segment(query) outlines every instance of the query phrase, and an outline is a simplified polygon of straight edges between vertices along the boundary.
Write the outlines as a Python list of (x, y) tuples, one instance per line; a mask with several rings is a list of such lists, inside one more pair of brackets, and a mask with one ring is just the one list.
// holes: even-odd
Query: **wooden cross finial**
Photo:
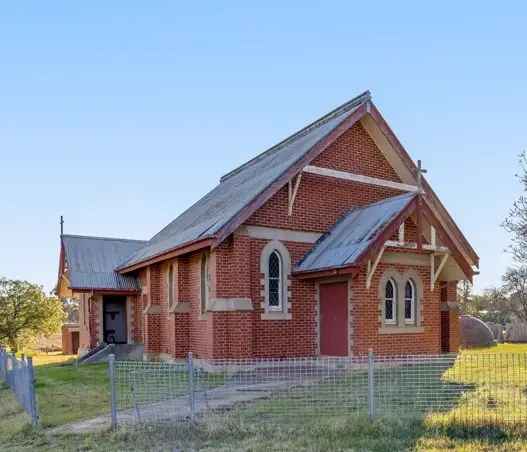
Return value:
[(418, 160), (417, 163), (417, 184), (419, 192), (421, 193), (423, 192), (422, 185), (422, 175), (427, 173), (427, 170), (422, 167), (422, 163), (421, 160)]

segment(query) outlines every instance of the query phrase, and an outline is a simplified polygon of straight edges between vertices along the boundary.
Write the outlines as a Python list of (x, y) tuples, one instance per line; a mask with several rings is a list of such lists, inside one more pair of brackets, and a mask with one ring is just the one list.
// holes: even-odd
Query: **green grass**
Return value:
[[(28, 420), (8, 390), (0, 387), (0, 450), (90, 450), (111, 451), (134, 450), (244, 450), (260, 451), (275, 450), (332, 450), (393, 451), (405, 450), (426, 451), (454, 450), (467, 451), (527, 451), (527, 426), (504, 422), (505, 418), (514, 419), (520, 410), (527, 410), (525, 379), (527, 360), (514, 363), (519, 372), (505, 381), (499, 380), (500, 368), (506, 366), (507, 353), (527, 353), (527, 345), (505, 344), (493, 348), (470, 351), (470, 356), (488, 353), (502, 355), (484, 368), (467, 359), (459, 359), (451, 369), (437, 370), (438, 377), (412, 387), (406, 392), (397, 388), (397, 378), (402, 378), (399, 370), (386, 368), (378, 372), (379, 379), (386, 382), (384, 398), (377, 400), (380, 415), (371, 423), (366, 416), (365, 394), (358, 392), (367, 375), (363, 369), (342, 375), (339, 385), (358, 388), (342, 403), (357, 405), (358, 413), (349, 414), (345, 409), (338, 416), (329, 416), (322, 402), (335, 388), (324, 383), (311, 388), (310, 399), (315, 400), (316, 416), (304, 416), (313, 410), (313, 405), (302, 408), (298, 403), (305, 389), (293, 390), (277, 399), (262, 400), (225, 413), (215, 414), (199, 425), (176, 424), (80, 435), (49, 435), (44, 429), (32, 430), (28, 425)], [(54, 364), (36, 356), (37, 394), (44, 427), (91, 417), (108, 411), (106, 365), (82, 366), (78, 369), (63, 362), (69, 358), (57, 358)], [(438, 410), (422, 415), (414, 407), (420, 396), (427, 392), (447, 391), (452, 388), (465, 390), (462, 397), (453, 397), (451, 403)], [(271, 412), (277, 414), (291, 408), (292, 402), (297, 402), (298, 410), (291, 416), (269, 422), (266, 416)], [(392, 412), (382, 407), (399, 403), (400, 411)], [(221, 384), (221, 377), (214, 385)]]
[(65, 423), (97, 416), (108, 412), (110, 404), (109, 399), (109, 385), (107, 363), (89, 364), (77, 367), (71, 364), (54, 365), (50, 364), (36, 367), (36, 392), (38, 405), (42, 426), (47, 427), (61, 425)]

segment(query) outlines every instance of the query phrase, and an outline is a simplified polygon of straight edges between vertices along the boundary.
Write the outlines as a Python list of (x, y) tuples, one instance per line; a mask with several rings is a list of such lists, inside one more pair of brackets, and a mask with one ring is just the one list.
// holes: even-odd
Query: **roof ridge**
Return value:
[(104, 240), (113, 241), (134, 242), (146, 243), (149, 241), (147, 240), (130, 239), (113, 237), (92, 236), (82, 235), (68, 234), (64, 234), (60, 237), (67, 237), (76, 238), (87, 239)]
[(238, 173), (243, 169), (271, 153), (276, 151), (288, 144), (305, 135), (314, 129), (317, 128), (326, 123), (335, 117), (371, 99), (371, 94), (369, 90), (367, 90), (362, 93), (334, 109), (328, 113), (276, 144), (229, 172), (223, 175), (220, 179), (220, 184)]

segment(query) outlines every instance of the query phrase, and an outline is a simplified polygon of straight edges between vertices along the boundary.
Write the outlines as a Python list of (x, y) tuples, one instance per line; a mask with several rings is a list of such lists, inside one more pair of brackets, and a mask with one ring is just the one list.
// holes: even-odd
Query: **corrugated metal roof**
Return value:
[(296, 271), (313, 271), (349, 265), (354, 264), (363, 251), (367, 250), (372, 243), (378, 232), (390, 223), (400, 212), (406, 208), (416, 195), (415, 193), (405, 193), (405, 194), (389, 198), (376, 203), (361, 207), (354, 208), (346, 214), (324, 235), (318, 241), (297, 266)]
[(94, 237), (70, 235), (63, 235), (62, 239), (68, 270), (67, 276), (72, 288), (87, 289), (137, 290), (139, 286), (135, 278), (130, 276), (122, 275), (114, 271), (115, 267), (127, 257), (146, 245), (146, 241), (111, 238)]
[(148, 244), (120, 263), (120, 268), (135, 264), (182, 245), (187, 242), (212, 236), (228, 223), (232, 218), (298, 161), (317, 143), (325, 137), (370, 98), (369, 91), (357, 97), (315, 122), (223, 177), (220, 184), (153, 237)]

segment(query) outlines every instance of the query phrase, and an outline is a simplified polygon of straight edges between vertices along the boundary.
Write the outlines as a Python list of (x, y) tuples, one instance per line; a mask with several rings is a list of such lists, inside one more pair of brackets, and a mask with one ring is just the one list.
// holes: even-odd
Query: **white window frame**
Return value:
[[(384, 289), (384, 323), (388, 325), (397, 325), (398, 306), (397, 299), (397, 285), (394, 279), (390, 278), (385, 282)], [(386, 304), (388, 300), (391, 300), (392, 306), (392, 318), (388, 319), (386, 315)], [(392, 298), (386, 297), (386, 289), (388, 284), (392, 285), (393, 293)]]
[[(415, 324), (416, 302), (416, 287), (412, 279), (407, 279), (405, 283), (403, 295), (404, 321), (405, 324)], [(411, 317), (409, 318), (406, 317), (406, 302), (410, 300), (411, 306)], [(406, 295), (406, 284), (410, 284), (412, 291), (412, 296), (410, 299)]]
[[(269, 270), (267, 274), (269, 291), (268, 310), (270, 311), (277, 312), (275, 311), (282, 312), (283, 310), (283, 294), (284, 288), (283, 284), (284, 280), (283, 275), (283, 259), (281, 253), (275, 249), (270, 254), (268, 258), (267, 266), (269, 267), (270, 261), (272, 256), (276, 255), (278, 259), (278, 266), (279, 270), (278, 274), (278, 278), (269, 276)], [(274, 306), (270, 304), (270, 283), (271, 279), (278, 279), (278, 305)]]

